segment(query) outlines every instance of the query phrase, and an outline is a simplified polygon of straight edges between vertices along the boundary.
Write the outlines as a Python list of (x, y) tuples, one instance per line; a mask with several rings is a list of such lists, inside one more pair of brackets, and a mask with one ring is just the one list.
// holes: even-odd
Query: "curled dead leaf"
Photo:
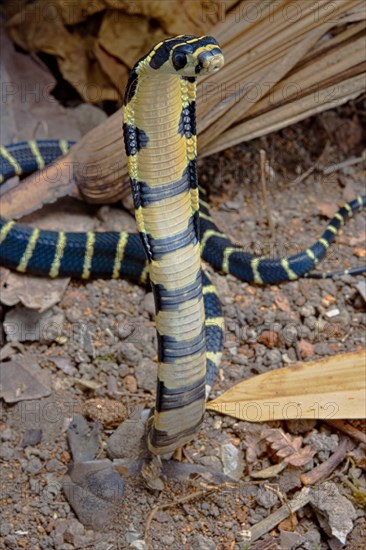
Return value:
[(302, 466), (308, 463), (315, 454), (315, 450), (308, 446), (301, 448), (303, 440), (301, 436), (292, 436), (281, 429), (274, 428), (272, 429), (267, 429), (262, 431), (262, 436), (269, 444), (279, 458), (283, 458), (285, 462), (298, 467)]

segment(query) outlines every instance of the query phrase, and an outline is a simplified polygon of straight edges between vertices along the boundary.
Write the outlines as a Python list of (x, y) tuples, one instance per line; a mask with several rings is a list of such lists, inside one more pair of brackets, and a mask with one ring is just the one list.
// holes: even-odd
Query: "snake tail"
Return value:
[(217, 71), (223, 64), (223, 56), (215, 39), (208, 37), (179, 36), (159, 43), (133, 67), (126, 89), (123, 130), (137, 225), (148, 263), (148, 272), (155, 300), (158, 353), (158, 373), (156, 405), (148, 436), (148, 447), (154, 454), (167, 454), (193, 438), (203, 419), (206, 395), (206, 346), (199, 231), (199, 200), (196, 167), (196, 128), (195, 115), (196, 75)]

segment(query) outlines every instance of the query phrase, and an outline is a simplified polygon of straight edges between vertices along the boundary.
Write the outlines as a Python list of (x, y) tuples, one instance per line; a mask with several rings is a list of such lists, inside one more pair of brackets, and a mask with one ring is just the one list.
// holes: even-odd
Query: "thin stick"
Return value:
[(361, 156), (354, 158), (348, 159), (340, 163), (331, 165), (323, 169), (322, 171), (324, 175), (328, 175), (335, 172), (344, 167), (350, 166), (353, 165), (363, 162), (366, 160), (366, 149), (365, 149), (362, 154)]
[(352, 438), (362, 443), (366, 443), (366, 434), (359, 430), (349, 423), (343, 420), (326, 420), (325, 423), (341, 431)]
[(220, 490), (222, 486), (215, 487), (211, 487), (207, 489), (195, 492), (173, 500), (173, 501), (160, 504), (154, 507), (148, 517), (145, 528), (145, 533), (144, 537), (145, 541), (147, 540), (148, 532), (150, 528), (152, 521), (156, 515), (160, 510), (164, 510), (169, 508), (178, 504), (183, 504), (192, 500)]
[(249, 530), (250, 536), (250, 542), (253, 542), (263, 536), (274, 528), (282, 521), (309, 503), (311, 494), (310, 488), (304, 487), (296, 496), (292, 501), (286, 503), (273, 513), (255, 525)]
[(341, 434), (339, 446), (336, 451), (329, 458), (329, 459), (319, 465), (309, 472), (305, 473), (300, 476), (301, 482), (305, 485), (313, 485), (323, 479), (329, 476), (335, 469), (344, 459), (349, 449), (348, 444), (350, 443), (350, 439), (342, 435)]
[(268, 195), (266, 181), (266, 176), (265, 172), (266, 164), (266, 152), (261, 149), (260, 152), (260, 159), (261, 181), (261, 191), (263, 203), (267, 218), (267, 221), (271, 232), (272, 240), (275, 236), (275, 230), (268, 201)]

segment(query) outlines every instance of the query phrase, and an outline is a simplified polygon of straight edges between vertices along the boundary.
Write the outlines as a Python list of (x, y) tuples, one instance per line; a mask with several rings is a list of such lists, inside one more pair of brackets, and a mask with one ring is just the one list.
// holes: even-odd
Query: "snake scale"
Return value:
[[(201, 270), (200, 255), (217, 269), (243, 280), (261, 284), (292, 280), (302, 276), (332, 276), (336, 275), (310, 273), (323, 256), (346, 219), (366, 204), (366, 197), (359, 197), (343, 206), (332, 219), (320, 239), (305, 251), (287, 258), (254, 257), (239, 246), (234, 245), (218, 230), (209, 213), (205, 190), (198, 187), (196, 163), (195, 83), (197, 75), (220, 69), (223, 63), (223, 55), (215, 39), (211, 37), (178, 36), (161, 42), (152, 48), (132, 69), (126, 89), (123, 130), (136, 218), (139, 234), (121, 233), (77, 233), (44, 231), (0, 218), (0, 264), (18, 271), (54, 277), (71, 276), (86, 279), (93, 277), (127, 277), (145, 284), (150, 279), (155, 299), (158, 342), (158, 376), (156, 406), (147, 442), (151, 451), (158, 454), (170, 452), (192, 438), (202, 421), (205, 399), (215, 377), (220, 361), (223, 344), (223, 319), (216, 290)], [(20, 175), (42, 168), (69, 149), (73, 142), (61, 141), (29, 141), (0, 148), (0, 183), (15, 174)], [(352, 274), (363, 272), (365, 267), (347, 271)]]

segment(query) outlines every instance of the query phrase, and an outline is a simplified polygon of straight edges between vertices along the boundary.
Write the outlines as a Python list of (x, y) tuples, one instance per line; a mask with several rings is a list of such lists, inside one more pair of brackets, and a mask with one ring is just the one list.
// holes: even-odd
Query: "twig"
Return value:
[(148, 532), (150, 528), (152, 521), (156, 515), (160, 510), (164, 510), (168, 508), (179, 504), (183, 504), (192, 500), (220, 490), (223, 486), (216, 486), (214, 487), (210, 487), (207, 489), (195, 492), (173, 500), (173, 501), (160, 504), (154, 507), (149, 515), (146, 523), (145, 530), (144, 540), (146, 541), (148, 536)]
[(334, 164), (327, 167), (322, 170), (323, 175), (328, 175), (332, 173), (337, 171), (342, 168), (360, 163), (366, 160), (366, 148), (359, 157), (348, 159), (340, 163)]
[(319, 465), (309, 472), (305, 473), (300, 476), (301, 482), (305, 485), (312, 485), (329, 476), (334, 470), (344, 459), (349, 449), (348, 446), (350, 442), (350, 439), (342, 435), (341, 434), (339, 446), (336, 451), (329, 458), (329, 459)]
[(309, 503), (311, 492), (308, 487), (304, 487), (291, 502), (288, 502), (270, 515), (252, 527), (250, 531), (250, 542), (253, 542), (276, 527), (280, 522)]
[(267, 218), (267, 220), (273, 240), (275, 236), (275, 230), (268, 202), (268, 195), (267, 190), (265, 170), (266, 164), (266, 152), (261, 149), (260, 152), (260, 159), (261, 181), (261, 191), (263, 203)]
[(308, 169), (299, 176), (289, 183), (289, 186), (297, 185), (307, 178), (306, 177), (314, 172), (317, 167), (317, 163), (316, 163)]
[(329, 141), (327, 140), (323, 149), (314, 164), (303, 173), (296, 178), (291, 182), (290, 182), (289, 186), (297, 185), (307, 178), (307, 176), (311, 174), (316, 170), (319, 170), (319, 166), (323, 157), (329, 146)]
[(366, 434), (359, 430), (349, 423), (343, 420), (325, 420), (325, 423), (341, 431), (352, 438), (362, 443), (366, 443)]

